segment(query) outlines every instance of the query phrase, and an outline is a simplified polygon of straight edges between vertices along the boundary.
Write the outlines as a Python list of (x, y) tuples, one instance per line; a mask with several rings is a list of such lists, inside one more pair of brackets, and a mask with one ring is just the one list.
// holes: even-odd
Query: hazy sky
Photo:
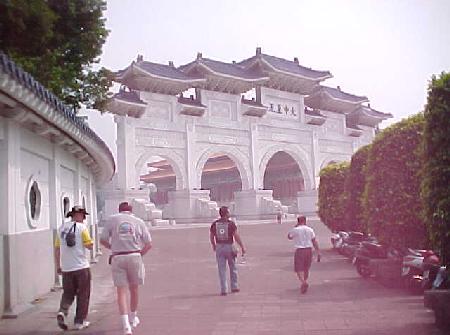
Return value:
[[(304, 0), (222, 0), (179, 1), (175, 0), (109, 0), (106, 14), (107, 24), (110, 34), (104, 46), (100, 64), (114, 71), (125, 67), (140, 54), (148, 61), (166, 63), (170, 60), (174, 61), (176, 66), (192, 61), (198, 52), (202, 52), (204, 57), (230, 62), (240, 60), (254, 55), (256, 46), (260, 46), (264, 53), (288, 59), (299, 58), (300, 64), (319, 70), (329, 70), (335, 77), (322, 83), (331, 86), (340, 85), (343, 91), (369, 97), (372, 108), (394, 114), (393, 119), (383, 123), (383, 127), (422, 110), (426, 100), (427, 83), (431, 75), (450, 70), (450, 0), (344, 0), (338, 1)], [(114, 134), (110, 116), (93, 116), (90, 121), (91, 126), (113, 147)]]

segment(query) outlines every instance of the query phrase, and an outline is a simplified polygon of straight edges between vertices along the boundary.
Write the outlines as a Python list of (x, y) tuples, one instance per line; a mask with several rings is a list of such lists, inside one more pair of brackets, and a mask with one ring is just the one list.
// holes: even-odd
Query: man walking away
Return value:
[[(140, 321), (137, 315), (137, 310), (139, 297), (138, 290), (139, 286), (144, 284), (145, 270), (142, 258), (151, 248), (151, 236), (144, 222), (139, 218), (132, 214), (132, 206), (125, 202), (119, 204), (119, 213), (111, 216), (107, 221), (101, 236), (100, 243), (111, 250), (110, 263), (112, 267), (112, 275), (114, 284), (117, 290), (118, 307), (121, 317), (124, 334), (132, 334), (132, 329), (138, 326)], [(127, 295), (128, 289), (130, 293), (130, 303), (128, 306)]]
[(77, 298), (76, 312), (74, 322), (75, 329), (80, 330), (88, 327), (89, 323), (86, 319), (88, 312), (90, 296), (91, 280), (90, 266), (86, 252), (86, 248), (91, 250), (93, 245), (87, 226), (83, 222), (88, 214), (85, 209), (79, 206), (74, 206), (71, 211), (67, 213), (67, 217), (71, 217), (71, 221), (65, 222), (58, 230), (55, 242), (55, 259), (58, 274), (62, 274), (63, 288), (63, 293), (61, 298), (59, 311), (57, 315), (57, 323), (60, 328), (64, 330), (68, 329), (65, 318), (67, 317), (69, 309), (73, 302), (75, 297)]
[(219, 210), (220, 218), (213, 223), (210, 228), (210, 240), (213, 250), (216, 254), (221, 292), (221, 296), (227, 296), (227, 290), (226, 265), (227, 262), (230, 270), (231, 293), (239, 292), (237, 272), (236, 264), (237, 250), (233, 245), (234, 239), (239, 244), (243, 257), (245, 254), (245, 249), (241, 239), (237, 231), (237, 227), (235, 223), (229, 219), (230, 214), (227, 206), (222, 206)]
[(288, 239), (293, 241), (296, 249), (294, 257), (294, 269), (301, 283), (301, 293), (305, 294), (309, 286), (308, 282), (307, 282), (312, 261), (312, 247), (314, 247), (317, 252), (317, 261), (320, 262), (320, 252), (318, 243), (315, 237), (314, 230), (306, 225), (306, 216), (299, 216), (297, 219), (297, 224), (288, 234)]

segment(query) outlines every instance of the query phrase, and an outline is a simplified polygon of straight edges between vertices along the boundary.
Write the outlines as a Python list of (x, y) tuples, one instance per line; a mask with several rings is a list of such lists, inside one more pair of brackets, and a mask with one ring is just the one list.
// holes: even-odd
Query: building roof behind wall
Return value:
[[(96, 176), (100, 184), (109, 181), (112, 177), (115, 171), (115, 164), (113, 156), (107, 145), (72, 109), (67, 106), (28, 73), (24, 71), (17, 65), (5, 54), (0, 49), (0, 77), (5, 80), (0, 81), (0, 94), (6, 95), (10, 100), (11, 104), (24, 106), (20, 110), (28, 113), (32, 113), (36, 115), (35, 121), (40, 123), (40, 125), (54, 130), (47, 132), (53, 134), (51, 137), (55, 142), (70, 148), (73, 153), (79, 153), (80, 159), (84, 161), (87, 166), (91, 168)], [(14, 108), (10, 108), (3, 114), (7, 117), (14, 117), (13, 113), (16, 113)]]

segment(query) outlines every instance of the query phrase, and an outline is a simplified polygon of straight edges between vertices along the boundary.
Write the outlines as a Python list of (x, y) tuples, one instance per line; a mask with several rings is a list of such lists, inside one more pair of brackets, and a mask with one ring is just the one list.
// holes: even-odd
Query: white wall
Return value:
[[(48, 140), (24, 128), (12, 120), (6, 120), (0, 117), (0, 207), (9, 209), (0, 213), (0, 314), (4, 308), (3, 303), (8, 301), (7, 312), (13, 314), (35, 298), (48, 292), (55, 282), (54, 256), (53, 251), (54, 231), (63, 221), (63, 208), (62, 200), (64, 196), (69, 197), (71, 207), (77, 204), (81, 205), (81, 198), (85, 196), (87, 209), (92, 213), (96, 212), (94, 179), (88, 168), (75, 157)], [(30, 215), (29, 196), (30, 184), (37, 182), (41, 199), (40, 214), (33, 220)], [(3, 253), (3, 245), (6, 241), (9, 246), (8, 255)], [(92, 224), (93, 220), (90, 216), (87, 223)], [(39, 262), (39, 271), (36, 271), (36, 262)], [(11, 288), (5, 292), (5, 284)]]

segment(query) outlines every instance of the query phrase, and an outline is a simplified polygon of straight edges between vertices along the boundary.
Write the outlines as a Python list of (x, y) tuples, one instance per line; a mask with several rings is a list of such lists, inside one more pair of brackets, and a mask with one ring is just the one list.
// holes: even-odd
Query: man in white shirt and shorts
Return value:
[(293, 240), (296, 251), (294, 257), (294, 269), (301, 283), (301, 293), (305, 294), (309, 286), (308, 282), (307, 282), (312, 261), (312, 248), (314, 247), (317, 252), (317, 261), (320, 262), (320, 252), (318, 243), (313, 229), (306, 225), (306, 216), (299, 216), (297, 219), (297, 224), (288, 234), (288, 239)]
[[(119, 204), (119, 213), (109, 217), (107, 222), (103, 230), (100, 241), (102, 245), (111, 250), (110, 262), (112, 269), (112, 273), (114, 284), (117, 289), (117, 295), (119, 310), (122, 322), (124, 334), (128, 335), (132, 333), (132, 327), (135, 328), (141, 322), (137, 316), (138, 292), (139, 286), (144, 284), (145, 270), (142, 258), (151, 248), (151, 236), (143, 220), (132, 214), (132, 206), (125, 202)], [(128, 304), (127, 293), (128, 289), (130, 293), (130, 303)]]

